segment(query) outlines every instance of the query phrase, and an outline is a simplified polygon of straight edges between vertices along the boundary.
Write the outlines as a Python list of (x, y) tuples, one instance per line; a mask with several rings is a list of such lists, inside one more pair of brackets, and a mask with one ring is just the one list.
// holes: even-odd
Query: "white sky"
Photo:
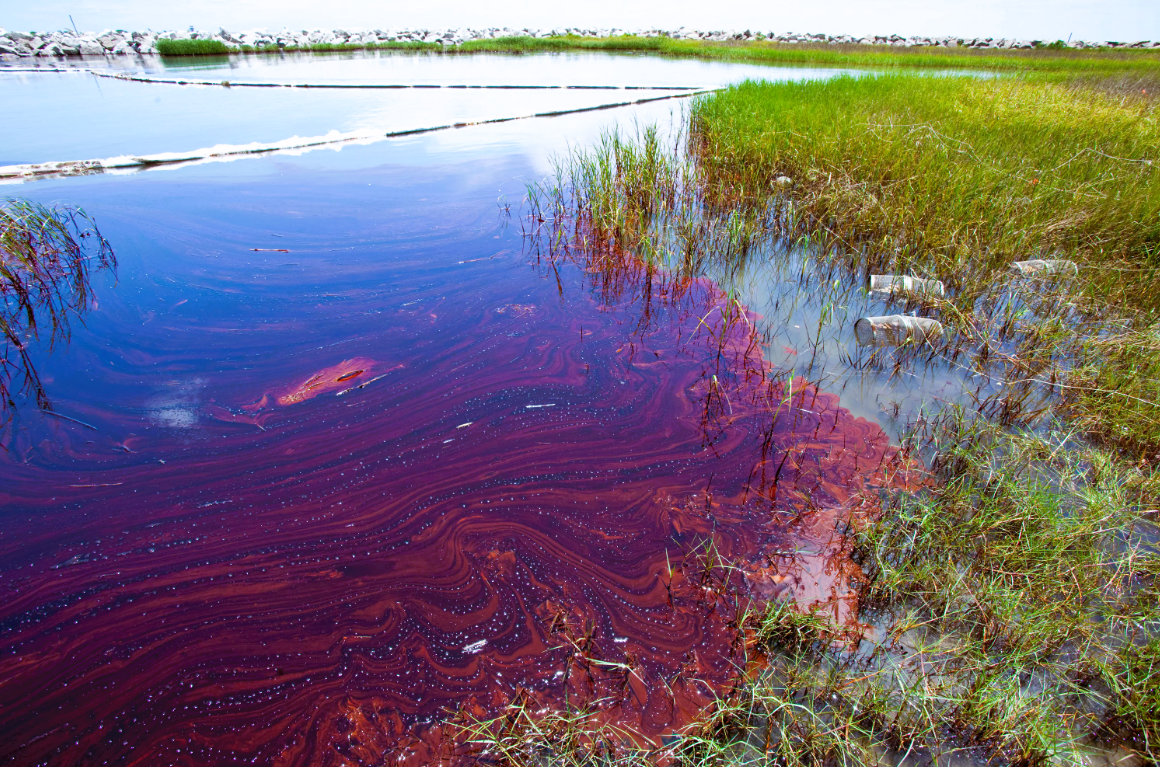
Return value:
[(1143, 39), (1160, 40), (1160, 0), (793, 0), (582, 0), (576, 3), (553, 0), (212, 0), (160, 2), (151, 0), (0, 0), (0, 26), (12, 30), (50, 30), (68, 28), (70, 12), (81, 31), (98, 31), (108, 28), (143, 29), (225, 28), (234, 31), (263, 26), (273, 29), (354, 27), (375, 28), (525, 27), (547, 29), (564, 26), (689, 28), (865, 34), (942, 35), (1044, 39), (1068, 39), (1129, 41)]

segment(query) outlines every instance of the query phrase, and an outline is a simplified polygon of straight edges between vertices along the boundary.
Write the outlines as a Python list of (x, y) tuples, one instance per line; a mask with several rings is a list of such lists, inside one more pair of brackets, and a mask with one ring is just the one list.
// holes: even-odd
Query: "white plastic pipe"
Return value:
[(858, 343), (863, 346), (896, 346), (911, 341), (919, 342), (940, 337), (944, 327), (935, 319), (902, 315), (882, 316), (861, 318), (856, 321), (854, 328)]
[(896, 295), (928, 295), (941, 297), (945, 296), (945, 287), (941, 281), (930, 279), (924, 279), (910, 276), (894, 275), (870, 275), (870, 290), (874, 292), (884, 292)]
[(1069, 260), (1055, 259), (1044, 260), (1039, 258), (1030, 260), (1013, 262), (1010, 269), (1022, 275), (1029, 276), (1038, 276), (1061, 275), (1074, 276), (1078, 275), (1078, 267), (1075, 262)]

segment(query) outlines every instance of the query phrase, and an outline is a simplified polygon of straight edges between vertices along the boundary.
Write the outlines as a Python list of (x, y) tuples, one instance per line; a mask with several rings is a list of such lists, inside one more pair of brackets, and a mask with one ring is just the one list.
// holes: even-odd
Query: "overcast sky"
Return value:
[(720, 29), (864, 34), (945, 35), (1042, 39), (1126, 40), (1160, 40), (1160, 0), (796, 0), (582, 0), (564, 3), (557, 0), (201, 0), (193, 2), (146, 0), (0, 0), (0, 27), (18, 30), (48, 30), (68, 28), (70, 12), (81, 31), (100, 31), (107, 28), (142, 29), (224, 28), (234, 31), (263, 26), (271, 28), (359, 27), (372, 28), (524, 27), (548, 29), (555, 27), (642, 27)]

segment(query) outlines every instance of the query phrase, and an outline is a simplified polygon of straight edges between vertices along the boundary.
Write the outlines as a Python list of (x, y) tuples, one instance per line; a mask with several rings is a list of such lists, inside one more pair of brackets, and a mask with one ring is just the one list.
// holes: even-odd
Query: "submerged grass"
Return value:
[[(529, 188), (527, 230), (548, 258), (576, 258), (603, 293), (622, 290), (624, 276), (673, 283), (710, 273), (724, 282), (754, 260), (788, 252), (762, 243), (792, 243), (825, 282), (864, 285), (869, 272), (907, 273), (945, 281), (947, 298), (904, 301), (905, 309), (937, 317), (949, 327), (941, 341), (844, 359), (848, 372), (896, 377), (926, 366), (961, 371), (986, 383), (935, 412), (917, 413), (903, 447), (930, 467), (930, 485), (921, 493), (892, 497), (880, 517), (848, 533), (856, 543), (861, 631), (831, 625), (825, 613), (777, 602), (747, 624), (752, 650), (768, 659), (768, 671), (739, 680), (703, 721), (660, 750), (621, 763), (846, 765), (943, 762), (954, 757), (1009, 765), (1073, 764), (1117, 748), (1130, 765), (1160, 760), (1160, 510), (1160, 178), (1160, 130), (1152, 92), (1160, 74), (1130, 75), (1032, 76), (996, 79), (894, 75), (798, 84), (745, 84), (695, 102), (687, 137), (666, 148), (652, 128), (629, 140), (615, 134), (560, 163), (556, 178)], [(1011, 261), (1054, 256), (1078, 262), (1077, 276), (1037, 280), (1011, 274)], [(541, 739), (540, 764), (551, 754), (551, 737)]]
[[(969, 740), (1018, 764), (1054, 759), (1077, 760), (1085, 745), (1107, 738), (1153, 755), (1157, 721), (1146, 714), (1148, 689), (1123, 683), (1123, 675), (1146, 676), (1136, 658), (1160, 628), (1160, 616), (1146, 602), (1154, 597), (1156, 553), (1150, 540), (1154, 525), (1141, 511), (1157, 502), (1155, 481), (1147, 471), (1120, 463), (1112, 453), (1077, 442), (1068, 431), (1010, 431), (995, 422), (968, 418), (962, 409), (952, 408), (928, 431), (926, 443), (938, 481), (927, 495), (897, 497), (895, 507), (857, 536), (867, 577), (863, 586), (863, 611), (888, 626), (937, 636), (936, 650), (925, 659), (932, 669), (921, 674), (924, 684), (945, 700), (939, 714)], [(1122, 713), (1115, 736), (1108, 730), (1118, 711)]]

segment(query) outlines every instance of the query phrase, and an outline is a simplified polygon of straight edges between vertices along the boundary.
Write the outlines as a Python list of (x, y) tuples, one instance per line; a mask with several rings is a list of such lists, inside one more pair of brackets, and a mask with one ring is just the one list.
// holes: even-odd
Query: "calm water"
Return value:
[[(579, 108), (667, 93), (662, 91), (454, 90), (295, 90), (142, 84), (77, 73), (4, 72), (0, 67), (0, 98), (37, 118), (6, 125), (0, 165), (185, 151), (221, 144), (280, 141), (294, 136), (321, 136), (331, 131), (401, 131), (451, 123)], [(302, 55), (200, 58), (184, 65), (163, 65), (157, 56), (145, 62), (127, 57), (88, 60), (83, 65), (110, 71), (214, 81), (292, 82), (321, 84), (657, 86), (718, 87), (750, 77), (805, 78), (832, 74), (812, 69), (775, 69), (715, 62), (669, 61), (631, 55), (560, 54), (529, 56), (451, 56), (377, 53), (324, 56)], [(8, 68), (29, 66), (21, 60)]]
[[(331, 151), (278, 155), (134, 174), (40, 181), (7, 190), (36, 200), (80, 205), (95, 218), (121, 260), (118, 274), (98, 277), (92, 310), (64, 350), (34, 352), (59, 419), (23, 405), (4, 432), (0, 474), (0, 761), (17, 764), (425, 764), (455, 749), (438, 725), (456, 709), (482, 718), (516, 698), (549, 706), (597, 702), (603, 716), (652, 741), (688, 722), (737, 671), (738, 647), (730, 622), (738, 605), (704, 565), (707, 544), (741, 564), (755, 593), (843, 603), (844, 572), (829, 566), (835, 526), (897, 480), (897, 459), (879, 423), (884, 398), (922, 397), (956, 379), (851, 384), (822, 365), (805, 385), (786, 385), (813, 343), (826, 360), (852, 353), (845, 317), (884, 306), (858, 292), (824, 323), (811, 279), (786, 252), (732, 276), (652, 286), (636, 272), (611, 287), (575, 264), (538, 261), (518, 232), (524, 184), (545, 174), (552, 156), (593, 141), (608, 126), (671, 120), (672, 102), (629, 109), (466, 129)], [(542, 108), (544, 93), (350, 93), (191, 88), (94, 80), (88, 74), (0, 74), (5, 102), (44, 111), (40, 131), (16, 125), (7, 161), (43, 161), (280, 138), (370, 122), (379, 127)], [(711, 85), (752, 75), (752, 68), (622, 57), (243, 59), (230, 78), (601, 81)], [(721, 323), (726, 289), (749, 307), (746, 323)], [(554, 91), (552, 104), (596, 104), (603, 96)]]

